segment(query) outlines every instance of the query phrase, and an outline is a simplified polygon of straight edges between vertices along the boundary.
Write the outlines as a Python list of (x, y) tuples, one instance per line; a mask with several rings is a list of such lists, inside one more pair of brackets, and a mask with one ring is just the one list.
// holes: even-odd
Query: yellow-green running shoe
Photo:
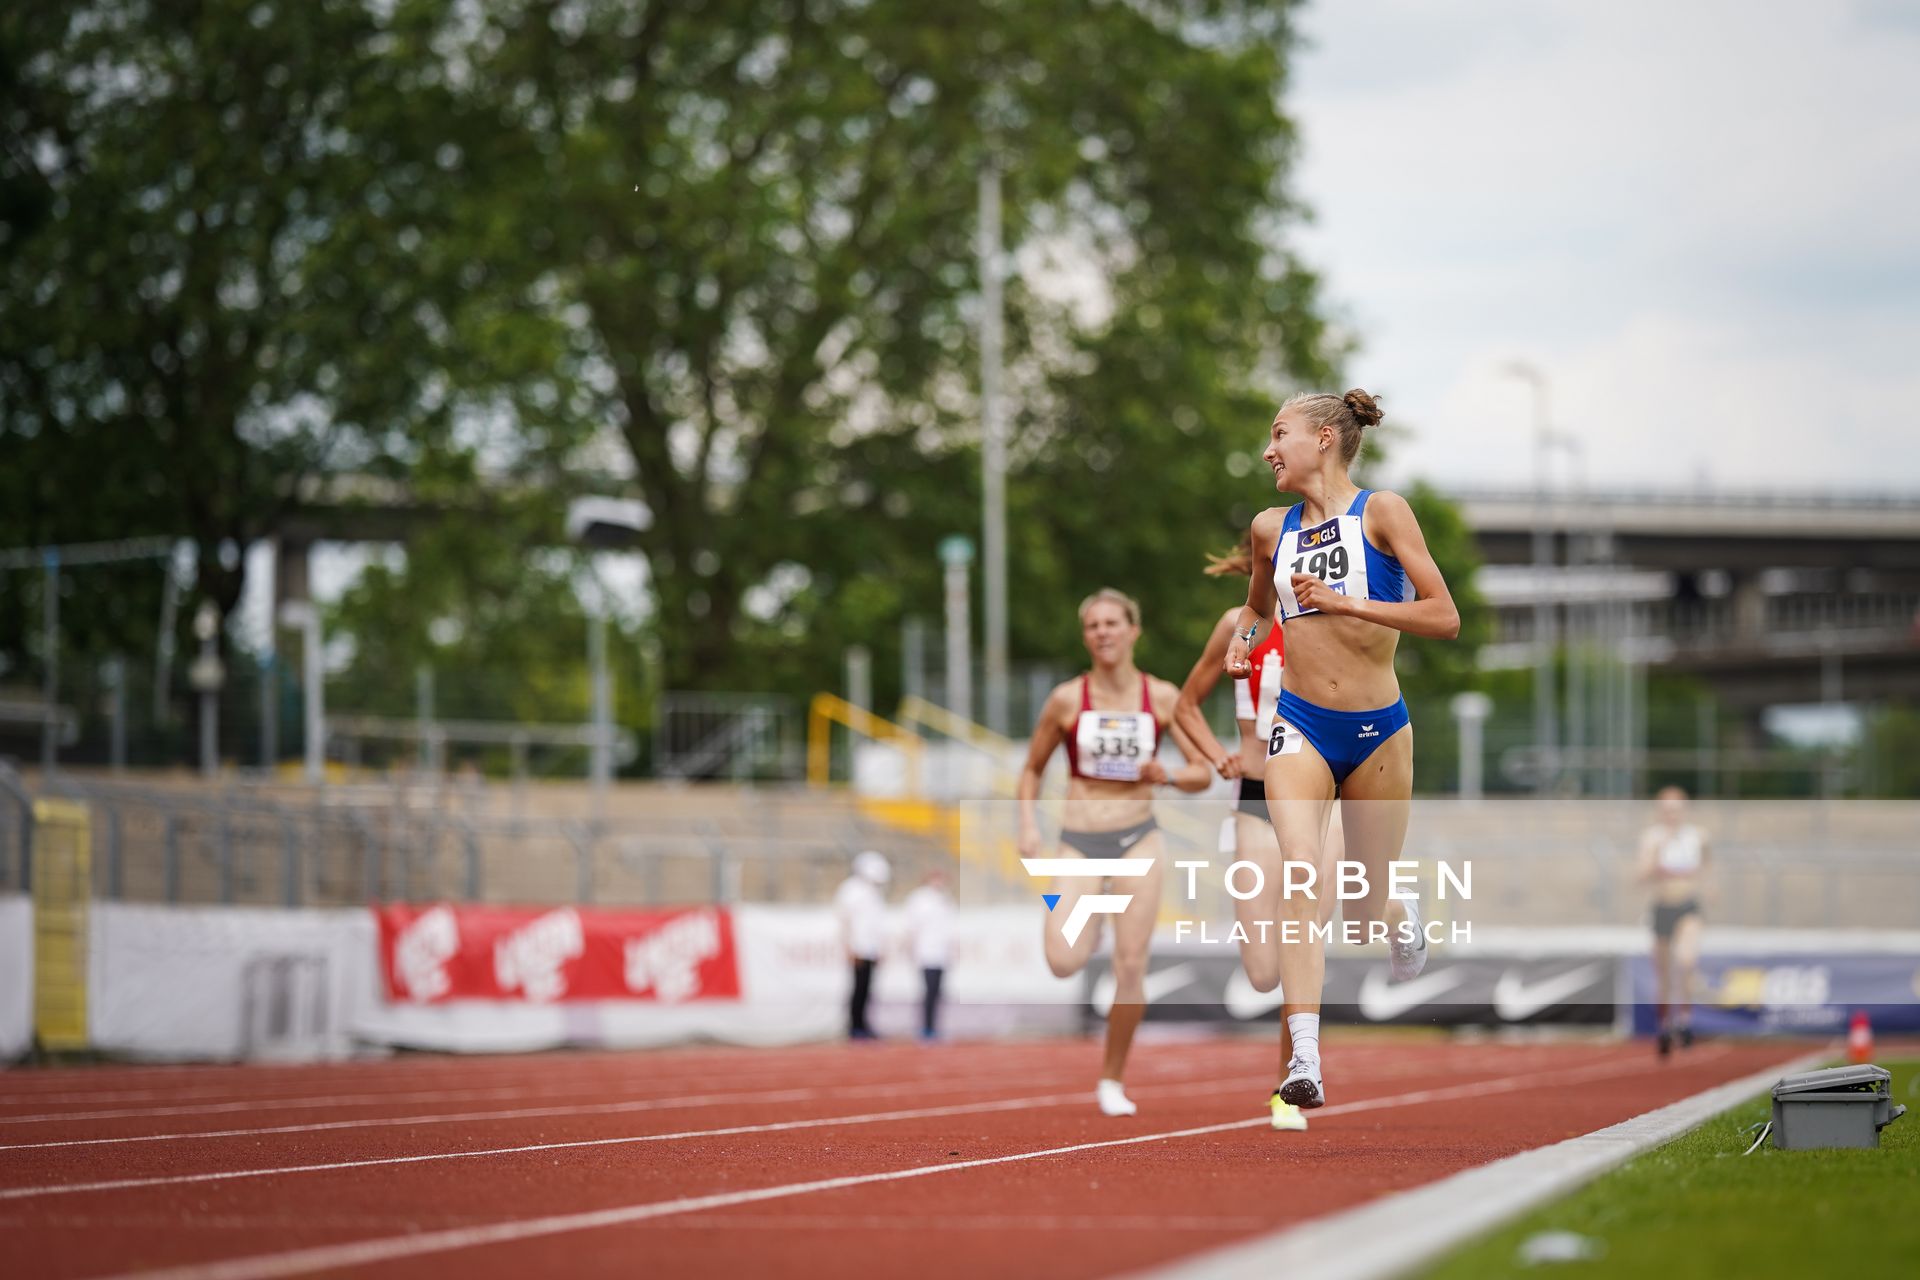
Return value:
[(1270, 1097), (1271, 1127), (1279, 1131), (1305, 1131), (1309, 1125), (1307, 1119), (1300, 1109), (1282, 1099), (1279, 1090), (1275, 1089)]

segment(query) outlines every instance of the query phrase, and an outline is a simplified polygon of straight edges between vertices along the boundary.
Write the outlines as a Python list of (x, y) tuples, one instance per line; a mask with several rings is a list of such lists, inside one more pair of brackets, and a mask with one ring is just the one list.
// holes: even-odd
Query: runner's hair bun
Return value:
[(1345, 393), (1342, 399), (1351, 411), (1361, 427), (1369, 427), (1377, 425), (1383, 419), (1383, 413), (1376, 402), (1375, 398), (1363, 389), (1355, 388)]

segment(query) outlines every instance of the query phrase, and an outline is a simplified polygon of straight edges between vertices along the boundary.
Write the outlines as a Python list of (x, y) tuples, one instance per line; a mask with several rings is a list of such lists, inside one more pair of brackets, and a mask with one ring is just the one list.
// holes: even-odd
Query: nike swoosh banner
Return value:
[[(1328, 956), (1322, 1016), (1331, 1022), (1371, 1025), (1492, 1026), (1546, 1024), (1611, 1025), (1616, 1020), (1616, 995), (1623, 961), (1613, 956), (1591, 955), (1515, 958), (1435, 959), (1420, 976), (1406, 983), (1391, 982), (1384, 958)], [(1177, 999), (1151, 1003), (1146, 1015), (1149, 1021), (1235, 1023), (1278, 1017), (1281, 992), (1256, 993), (1240, 972), (1237, 956), (1181, 954), (1181, 964), (1191, 967), (1191, 976)], [(1109, 967), (1103, 955), (1089, 964), (1085, 989), (1090, 995), (1101, 988)]]

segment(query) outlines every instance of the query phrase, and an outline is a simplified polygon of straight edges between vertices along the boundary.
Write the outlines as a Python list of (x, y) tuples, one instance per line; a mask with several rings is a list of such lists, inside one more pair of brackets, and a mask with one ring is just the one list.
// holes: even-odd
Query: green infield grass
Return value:
[[(1503, 1276), (1632, 1276), (1845, 1277), (1920, 1276), (1920, 1062), (1881, 1062), (1892, 1074), (1893, 1097), (1911, 1112), (1882, 1131), (1878, 1150), (1779, 1151), (1768, 1142), (1746, 1157), (1741, 1154), (1759, 1132), (1745, 1128), (1770, 1117), (1770, 1099), (1760, 1095), (1603, 1176), (1580, 1190), (1454, 1252), (1419, 1274), (1430, 1280), (1475, 1280)], [(1570, 1232), (1585, 1238), (1594, 1255), (1590, 1260), (1526, 1263), (1521, 1246), (1545, 1232)]]

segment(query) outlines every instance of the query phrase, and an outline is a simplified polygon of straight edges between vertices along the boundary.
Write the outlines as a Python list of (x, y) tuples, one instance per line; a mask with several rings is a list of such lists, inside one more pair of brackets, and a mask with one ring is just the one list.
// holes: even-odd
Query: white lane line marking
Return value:
[(1784, 1062), (1612, 1126), (1476, 1167), (1424, 1186), (1380, 1198), (1353, 1209), (1145, 1273), (1140, 1280), (1259, 1280), (1282, 1275), (1294, 1280), (1376, 1280), (1405, 1273), (1543, 1203), (1573, 1191), (1609, 1169), (1692, 1128), (1759, 1092), (1783, 1075), (1809, 1068), (1833, 1056), (1825, 1051)]
[[(380, 1166), (423, 1163), (483, 1157), (785, 1131), (1090, 1103), (1094, 1095), (1090, 1089), (981, 1102), (683, 1131), (341, 1161), (272, 1168), (169, 1175), (0, 1189), (0, 1201), (79, 1193), (111, 1191)], [(1143, 1098), (1224, 1091), (1230, 1088), (1245, 1088), (1268, 1077), (1264, 1074), (1216, 1078), (1182, 1085), (1146, 1086), (1136, 1090)]]
[[(585, 1063), (572, 1058), (538, 1070), (494, 1071), (464, 1060), (408, 1067), (406, 1081), (393, 1076), (348, 1079), (344, 1091), (342, 1077), (358, 1077), (364, 1068), (350, 1061), (296, 1069), (265, 1064), (225, 1069), (235, 1073), (307, 1071), (321, 1079), (235, 1080), (239, 1088), (55, 1093), (28, 1089), (0, 1090), (0, 1107), (161, 1099), (247, 1106), (257, 1109), (303, 1105), (338, 1106), (341, 1098), (369, 1104), (450, 1096), (584, 1092), (640, 1086), (655, 1089), (713, 1084), (719, 1078), (762, 1079), (769, 1075), (802, 1074), (798, 1067), (820, 1067), (844, 1082), (847, 1053), (841, 1045), (839, 1058), (827, 1058), (830, 1047), (818, 1048), (807, 1059), (775, 1050), (752, 1050), (753, 1063), (740, 1066), (746, 1051), (721, 1061), (740, 1070), (702, 1070), (685, 1076), (674, 1070), (659, 1070), (646, 1051), (614, 1051)], [(995, 1048), (991, 1060), (1003, 1075), (1077, 1066), (1081, 1045), (1048, 1043), (1024, 1050)], [(928, 1050), (920, 1046), (867, 1065), (892, 1067), (874, 1082), (899, 1080), (908, 1060), (938, 1058), (943, 1068), (971, 1056), (972, 1046), (962, 1043)], [(1156, 1056), (1204, 1057), (1217, 1066), (1220, 1057), (1263, 1056), (1271, 1050), (1266, 1044), (1222, 1046), (1169, 1042), (1156, 1049)], [(69, 1119), (139, 1118), (152, 1113), (143, 1109), (0, 1116), (0, 1123)], [(1369, 1047), (1351, 1045), (1343, 1050), (1365, 1061), (1377, 1056)], [(854, 1052), (864, 1059), (885, 1056), (885, 1047), (862, 1046)], [(181, 1069), (179, 1074), (200, 1077), (223, 1068), (200, 1066)], [(310, 1090), (333, 1085), (329, 1093), (316, 1100)], [(434, 1082), (439, 1076), (442, 1086), (423, 1094), (419, 1089)], [(275, 1093), (274, 1089), (306, 1089), (309, 1093)], [(415, 1086), (410, 1091), (393, 1091), (395, 1085)], [(66, 1068), (62, 1074), (79, 1075), (80, 1071)], [(161, 1108), (169, 1115), (184, 1108)]]
[[(640, 1113), (662, 1110), (688, 1110), (731, 1104), (761, 1104), (820, 1100), (848, 1095), (875, 1097), (905, 1093), (977, 1090), (983, 1082), (982, 1075), (880, 1085), (860, 1085), (728, 1093), (478, 1112), (440, 1113), (222, 1130), (115, 1136), (0, 1145), (0, 1152), (210, 1138), (239, 1137), (447, 1123), (467, 1123), (538, 1118)], [(1041, 1083), (1033, 1077), (1065, 1073), (1028, 1071), (1018, 1083), (1028, 1085)]]
[[(0, 1190), (0, 1200), (24, 1199), (42, 1196), (207, 1182), (398, 1164), (411, 1164), (488, 1156), (760, 1133), (1077, 1104), (1088, 1098), (1084, 1089), (1047, 1095), (842, 1116), (652, 1134), (320, 1163), (298, 1166), (133, 1178), (85, 1183), (56, 1184)], [(1136, 1090), (1144, 1097), (1163, 1097), (1220, 1092), (1267, 1080), (1265, 1075), (1232, 1075), (1178, 1085), (1145, 1085)], [(1323, 1116), (1375, 1105), (1366, 1101), (1323, 1109)], [(1399, 1096), (1409, 1101), (1420, 1101), (1436, 1095), (1427, 1091)], [(1532, 1080), (1534, 1076), (1508, 1077), (1512, 1080)], [(1609, 1071), (1614, 1063), (1596, 1064)], [(1450, 1086), (1454, 1090), (1477, 1086)]]
[[(1064, 1073), (1062, 1068), (936, 1078), (885, 1085), (861, 1085), (673, 1097), (480, 1112), (438, 1113), (230, 1129), (108, 1136), (0, 1145), (1, 1152), (216, 1138), (247, 1137), (433, 1124), (636, 1113), (658, 1110), (697, 1109), (709, 1106), (819, 1100), (849, 1094), (865, 1097), (977, 1087), (984, 1081), (1017, 1074), (1021, 1085), (1039, 1084), (1045, 1076)], [(1151, 1087), (1159, 1077), (1183, 1078), (1195, 1066), (1220, 1068), (1231, 1064), (1159, 1059), (1135, 1071), (1135, 1077)], [(1429, 1063), (1343, 1073), (1342, 1081), (1373, 1082), (1443, 1069), (1445, 1064)]]
[[(753, 1078), (796, 1068), (756, 1056), (768, 1051), (756, 1050), (751, 1064), (734, 1059), (700, 1070), (664, 1069), (641, 1054), (613, 1053), (587, 1063), (566, 1060), (543, 1068), (485, 1069), (483, 1064), (461, 1060), (409, 1068), (404, 1079), (395, 1074), (365, 1075), (371, 1068), (348, 1061), (301, 1069), (314, 1078), (247, 1079), (236, 1075), (229, 1087), (75, 1090), (75, 1080), (49, 1080), (47, 1089), (0, 1087), (0, 1107), (152, 1101), (258, 1102), (264, 1104), (293, 1101), (319, 1087), (340, 1093), (343, 1083), (359, 1096), (393, 1099), (402, 1096), (393, 1089), (417, 1089), (432, 1082), (430, 1075), (450, 1076), (452, 1085), (473, 1089), (541, 1085), (585, 1089), (624, 1085), (638, 1078), (651, 1086), (676, 1087), (714, 1083), (719, 1077)], [(1032, 1064), (1063, 1055), (1056, 1049), (995, 1054), (995, 1063)], [(199, 1085), (208, 1086), (207, 1075), (224, 1069), (202, 1066), (188, 1070)], [(225, 1069), (230, 1072), (290, 1071), (295, 1069), (263, 1065)], [(913, 1045), (912, 1056), (924, 1056), (924, 1050)], [(0, 1077), (0, 1085), (13, 1086), (16, 1082)], [(67, 1069), (64, 1074), (77, 1077), (81, 1071)], [(892, 1071), (879, 1078), (898, 1078)], [(889, 1065), (900, 1066), (900, 1054)], [(846, 1064), (820, 1063), (830, 1068)]]
[(514, 1100), (531, 1096), (555, 1097), (596, 1091), (585, 1085), (558, 1085), (546, 1088), (506, 1087), (491, 1089), (444, 1089), (380, 1095), (352, 1094), (321, 1095), (281, 1098), (262, 1098), (167, 1107), (130, 1108), (77, 1112), (53, 1112), (0, 1117), (0, 1125), (12, 1125), (80, 1121), (137, 1119), (173, 1116), (227, 1114), (239, 1112), (274, 1110), (326, 1109), (351, 1106), (380, 1106), (403, 1102)]
[[(111, 1280), (267, 1280), (483, 1246), (622, 1225), (703, 1210), (1071, 1154), (1267, 1126), (1270, 1118), (1262, 1117), (1004, 1155), (715, 1194), (338, 1244), (121, 1275)], [(1512, 1087), (1523, 1088), (1555, 1084), (1569, 1076), (1595, 1074), (1577, 1069), (1550, 1080), (1533, 1073), (1368, 1100), (1322, 1109), (1320, 1114), (1373, 1110)], [(1642, 1058), (1632, 1065), (1616, 1061), (1594, 1064), (1616, 1074), (1645, 1072), (1651, 1064)]]
[[(430, 1090), (411, 1093), (375, 1095), (357, 1094), (251, 1099), (177, 1107), (122, 1109), (88, 1112), (56, 1112), (17, 1116), (0, 1116), (0, 1125), (154, 1118), (173, 1116), (231, 1114), (238, 1112), (329, 1109), (350, 1106), (383, 1106), (397, 1102), (509, 1101), (604, 1092), (621, 1087), (617, 1081), (557, 1083), (547, 1088), (501, 1088), (482, 1090)], [(904, 1081), (894, 1080), (809, 1087), (820, 1091), (796, 1095), (787, 1090), (771, 1100), (791, 1101), (849, 1092), (879, 1094), (919, 1088), (970, 1087), (986, 1080), (1063, 1073), (1069, 1068), (1065, 1064), (1052, 1068), (996, 1069), (990, 1072), (922, 1076)], [(766, 1091), (688, 1095), (699, 1100), (688, 1105), (713, 1105), (717, 1102), (754, 1100)], [(647, 1100), (664, 1106), (680, 1104), (681, 1098), (671, 1095)], [(636, 1082), (642, 1087), (658, 1088), (662, 1082), (647, 1080)]]
[[(286, 1228), (394, 1231), (422, 1225), (421, 1214), (356, 1215), (282, 1212), (252, 1215), (194, 1215), (185, 1223), (177, 1213), (134, 1215), (41, 1214), (0, 1217), (0, 1228), (132, 1230), (136, 1228), (206, 1232)], [(915, 1215), (910, 1229), (993, 1230), (1187, 1230), (1212, 1232), (1249, 1232), (1270, 1228), (1272, 1219), (1264, 1216), (1043, 1214)], [(900, 1231), (903, 1223), (898, 1215), (854, 1214), (716, 1213), (690, 1219), (683, 1227), (705, 1231), (760, 1230), (781, 1232), (806, 1229)], [(437, 1215), (448, 1222), (462, 1222), (464, 1215)]]

